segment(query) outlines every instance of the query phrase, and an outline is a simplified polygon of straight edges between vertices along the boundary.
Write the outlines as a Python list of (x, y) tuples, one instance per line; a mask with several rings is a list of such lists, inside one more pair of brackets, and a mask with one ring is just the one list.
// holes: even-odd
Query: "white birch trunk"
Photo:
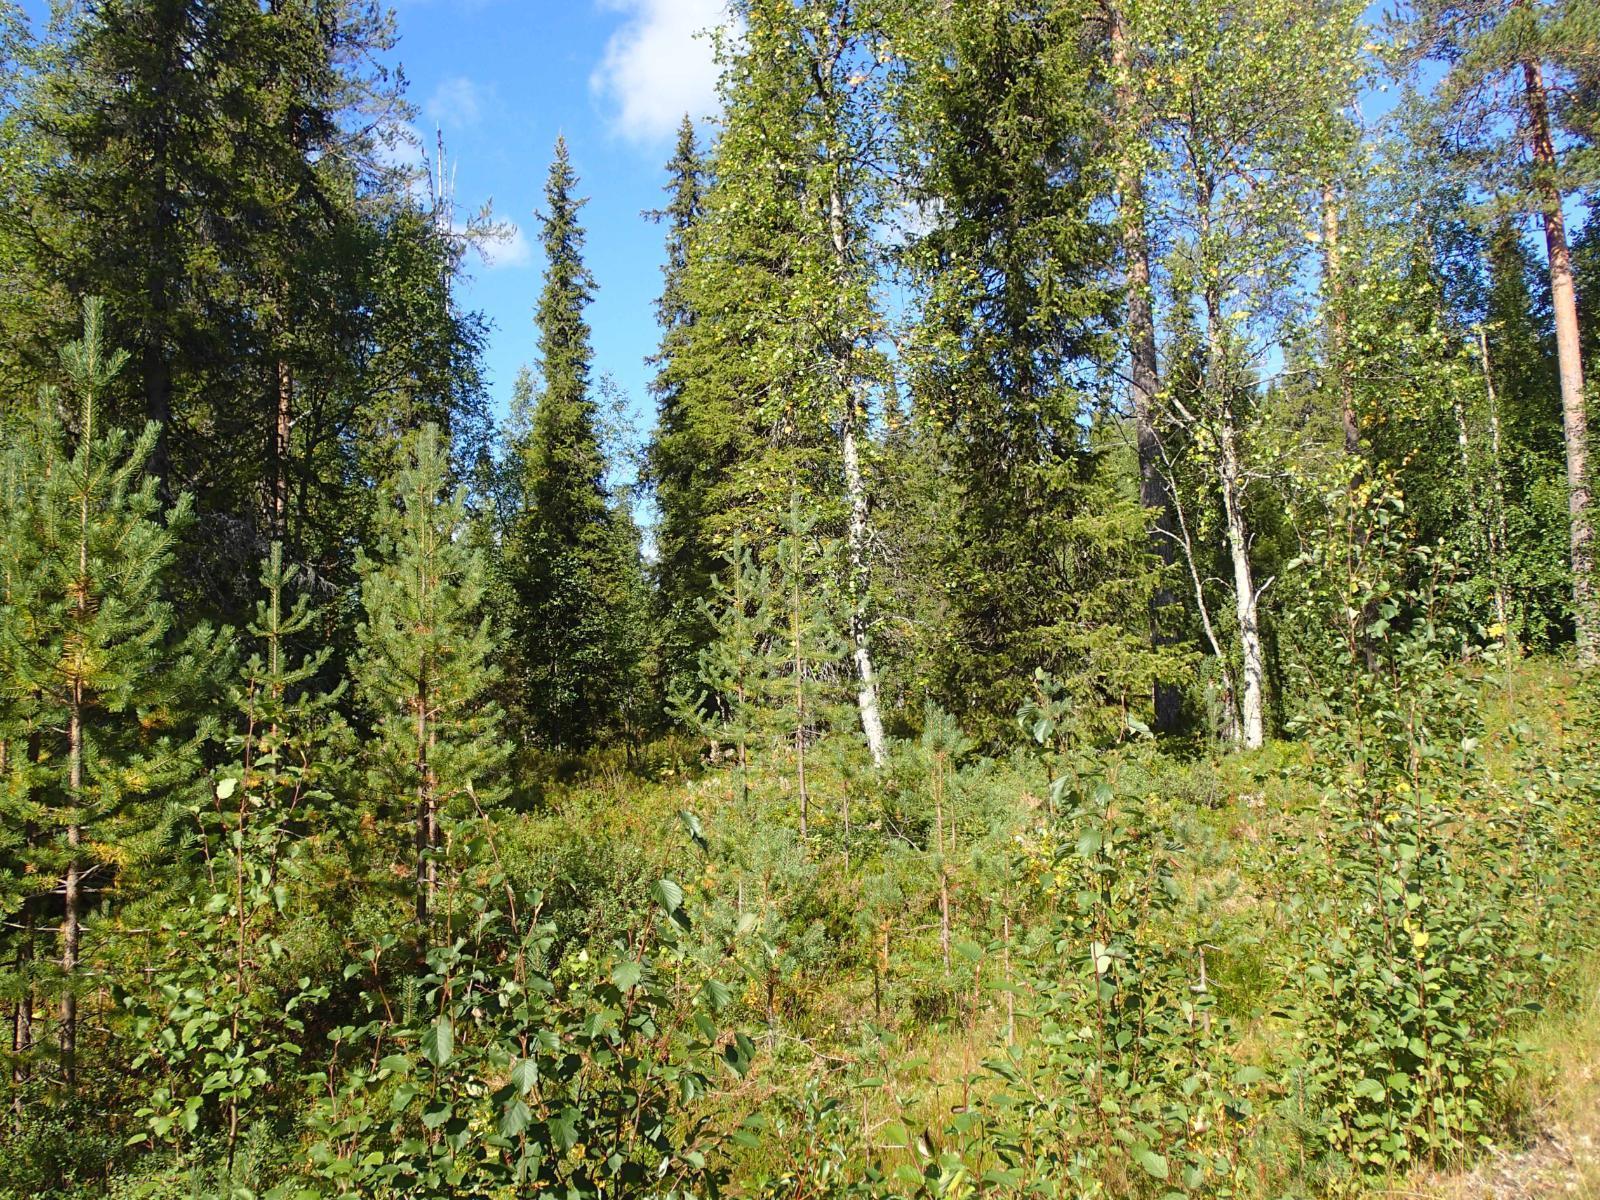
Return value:
[[(875, 670), (870, 651), (865, 614), (868, 578), (867, 548), (869, 531), (867, 494), (861, 466), (858, 443), (861, 406), (847, 361), (840, 376), (846, 392), (841, 427), (841, 447), (845, 484), (850, 514), (847, 540), (850, 606), (850, 638), (858, 679), (858, 706), (865, 739), (874, 767), (882, 767), (886, 761), (886, 742), (881, 716)], [(849, 259), (843, 199), (836, 174), (830, 188), (830, 219), (832, 242), (842, 278), (848, 269)]]

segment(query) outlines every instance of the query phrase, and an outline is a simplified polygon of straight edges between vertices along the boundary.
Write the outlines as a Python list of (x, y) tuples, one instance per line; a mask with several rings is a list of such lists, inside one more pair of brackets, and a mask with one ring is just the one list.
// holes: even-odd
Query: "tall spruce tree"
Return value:
[[(1106, 200), (1110, 182), (1095, 62), (1083, 40), (1068, 33), (1099, 12), (1096, 6), (1012, 0), (1004, 4), (931, 10), (913, 25), (901, 124), (931, 228), (913, 243), (911, 256), (925, 295), (914, 344), (914, 418), (935, 440), (953, 486), (939, 554), (944, 589), (945, 643), (938, 655), (942, 703), (984, 736), (1005, 736), (1024, 681), (1040, 666), (1055, 674), (1095, 673), (1090, 659), (1129, 656), (1149, 635), (1137, 612), (1083, 602), (1107, 581), (1096, 572), (1137, 564), (1137, 548), (1102, 542), (1140, 528), (1135, 498), (1105, 485), (1099, 451), (1087, 434), (1095, 381), (1110, 364), (1106, 336), (1116, 299), (1108, 273), (1112, 238), (1095, 208)], [(1104, 643), (1088, 660), (1074, 657), (1086, 647), (1067, 630), (1096, 628)], [(1134, 566), (1135, 589), (1150, 590), (1151, 571)]]
[(465, 490), (449, 484), (449, 451), (438, 427), (429, 423), (405, 440), (403, 467), (384, 485), (372, 550), (358, 555), (363, 616), (355, 669), (357, 692), (375, 728), (370, 757), (373, 791), (390, 817), (409, 809), (414, 853), (414, 905), (418, 938), (427, 942), (438, 889), (442, 821), (494, 803), (503, 795), (508, 752), (499, 711), (490, 698), (495, 676), (496, 643), (489, 616), (482, 610), (488, 570), (481, 554), (468, 543)]
[(658, 510), (654, 537), (658, 662), (666, 692), (681, 691), (692, 677), (699, 651), (712, 637), (700, 604), (717, 569), (715, 543), (707, 525), (711, 489), (731, 465), (721, 450), (727, 433), (704, 427), (705, 408), (691, 392), (695, 381), (679, 360), (692, 334), (695, 312), (687, 293), (685, 277), (693, 230), (701, 212), (707, 180), (692, 121), (686, 115), (679, 129), (673, 157), (668, 164), (668, 206), (650, 215), (667, 227), (663, 290), (655, 306), (662, 333), (652, 388), (657, 401), (657, 423), (647, 454), (647, 477)]
[(74, 1087), (79, 1069), (78, 1003), (86, 966), (85, 922), (130, 863), (141, 858), (140, 841), (155, 826), (162, 802), (196, 774), (198, 745), (209, 735), (209, 725), (192, 719), (219, 663), (220, 644), (203, 625), (181, 639), (165, 590), (189, 508), (187, 499), (163, 513), (154, 476), (145, 471), (160, 436), (154, 421), (135, 439), (102, 425), (102, 404), (128, 357), (106, 346), (103, 303), (93, 299), (83, 306), (83, 338), (65, 347), (61, 356), (70, 409), (53, 390), (44, 391), (34, 425), (9, 448), (10, 501), (3, 518), (4, 573), (0, 699), (6, 728), (19, 752), (7, 754), (7, 824), (32, 831), (24, 847), (35, 892), (21, 895), (20, 936), (30, 940), (45, 896), (58, 897), (57, 1042), (65, 1085)]
[(540, 382), (525, 434), (513, 448), (521, 469), (520, 510), (505, 548), (503, 565), (514, 602), (511, 645), (518, 702), (527, 731), (545, 745), (579, 750), (622, 722), (639, 689), (644, 594), (638, 532), (623, 497), (612, 497), (591, 373), (593, 355), (585, 312), (596, 286), (583, 260), (584, 233), (578, 215), (585, 201), (576, 195), (577, 180), (564, 138), (557, 141), (545, 191), (541, 241), (548, 265), (536, 312)]
[[(461, 247), (410, 196), (413, 178), (382, 161), (381, 140), (410, 114), (398, 91), (403, 79), (380, 61), (394, 40), (392, 17), (365, 0), (110, 0), (73, 9), (63, 27), (58, 65), (27, 76), (17, 114), (39, 186), (10, 222), (23, 228), (25, 253), (9, 275), (54, 280), (66, 293), (104, 295), (110, 321), (134, 351), (123, 385), (107, 397), (108, 413), (123, 423), (154, 418), (162, 432), (150, 469), (194, 496), (196, 515), (184, 548), (186, 602), (246, 617), (252, 603), (256, 566), (274, 539), (327, 577), (345, 576), (370, 509), (371, 484), (394, 465), (372, 451), (429, 418), (446, 423), (470, 453), (470, 424), (488, 428), (476, 360), (482, 329), (449, 303)], [(21, 368), (38, 361), (69, 318), (46, 289), (18, 323)]]

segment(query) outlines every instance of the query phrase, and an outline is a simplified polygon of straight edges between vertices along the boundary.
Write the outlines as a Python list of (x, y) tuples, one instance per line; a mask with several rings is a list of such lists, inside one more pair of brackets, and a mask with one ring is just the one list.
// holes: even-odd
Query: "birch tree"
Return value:
[(1168, 307), (1193, 304), (1203, 350), (1202, 382), (1192, 407), (1168, 390), (1169, 417), (1189, 432), (1214, 477), (1223, 510), (1241, 658), (1240, 739), (1248, 749), (1262, 745), (1265, 729), (1265, 665), (1260, 601), (1265, 587), (1253, 564), (1248, 495), (1261, 476), (1252, 460), (1252, 425), (1261, 374), (1280, 362), (1285, 334), (1304, 305), (1300, 280), (1306, 265), (1308, 222), (1318, 221), (1321, 182), (1337, 133), (1338, 114), (1347, 104), (1358, 79), (1356, 6), (1348, 2), (1308, 6), (1287, 0), (1210, 0), (1195, 4), (1153, 0), (1126, 6), (1125, 18), (1138, 101), (1152, 140), (1149, 205), (1160, 236), (1171, 248), (1167, 261)]
[(698, 314), (690, 344), (680, 347), (677, 362), (705, 402), (729, 406), (750, 454), (738, 456), (719, 490), (723, 529), (743, 528), (755, 548), (775, 544), (796, 487), (843, 527), (848, 636), (862, 733), (875, 766), (886, 761), (886, 744), (871, 636), (871, 422), (874, 399), (887, 379), (879, 286), (883, 251), (874, 234), (884, 207), (883, 50), (866, 7), (851, 0), (746, 0), (735, 8), (746, 29), (723, 79), (727, 121), (714, 153), (705, 210), (690, 244), (684, 296)]

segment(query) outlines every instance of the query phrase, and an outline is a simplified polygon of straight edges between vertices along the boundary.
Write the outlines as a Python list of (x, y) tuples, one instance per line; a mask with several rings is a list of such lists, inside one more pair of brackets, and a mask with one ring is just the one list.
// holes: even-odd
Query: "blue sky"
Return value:
[(398, 0), (399, 61), (407, 75), (409, 97), (419, 110), (414, 123), (432, 155), (435, 126), (443, 129), (459, 207), (469, 210), (492, 198), (496, 218), (516, 224), (517, 235), (485, 261), (474, 254), (460, 301), (483, 312), (493, 324), (485, 363), (497, 407), (503, 414), (518, 368), (534, 358), (532, 311), (542, 276), (535, 215), (556, 136), (565, 135), (586, 196), (587, 257), (599, 289), (591, 314), (598, 372), (611, 375), (628, 397), (641, 432), (652, 421), (645, 362), (657, 339), (652, 303), (660, 287), (663, 231), (640, 214), (663, 203), (664, 168), (683, 112), (703, 118), (713, 110), (716, 72), (709, 43), (695, 33), (718, 21), (721, 0)]

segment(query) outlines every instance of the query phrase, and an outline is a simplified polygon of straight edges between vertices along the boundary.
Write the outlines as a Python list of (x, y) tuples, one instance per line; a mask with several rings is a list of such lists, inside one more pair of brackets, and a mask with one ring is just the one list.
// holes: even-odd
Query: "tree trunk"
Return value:
[(61, 963), (64, 979), (61, 1006), (60, 1054), (64, 1080), (69, 1090), (75, 1087), (77, 1038), (76, 976), (80, 954), (80, 867), (78, 856), (82, 838), (82, 828), (77, 807), (80, 798), (82, 777), (82, 734), (80, 693), (75, 685), (68, 730), (69, 778), (69, 802), (73, 807), (73, 815), (66, 831), (68, 857), (63, 880), (63, 906)]
[(1240, 710), (1243, 746), (1248, 749), (1260, 748), (1264, 740), (1264, 658), (1258, 620), (1258, 597), (1249, 555), (1249, 531), (1244, 509), (1244, 484), (1231, 382), (1226, 373), (1221, 330), (1221, 306), (1214, 292), (1207, 293), (1208, 384), (1217, 407), (1217, 457), (1218, 479), (1224, 505), (1229, 549), (1233, 568), (1243, 670), (1243, 691)]
[(1334, 184), (1327, 182), (1322, 187), (1322, 222), (1324, 289), (1324, 304), (1328, 313), (1328, 340), (1326, 351), (1328, 369), (1335, 379), (1339, 396), (1344, 448), (1347, 455), (1354, 457), (1360, 453), (1360, 433), (1348, 360), (1348, 316), (1343, 306), (1343, 289), (1339, 215)]
[(1241, 733), (1236, 692), (1228, 661), (1210, 614), (1202, 577), (1195, 556), (1193, 543), (1181, 502), (1177, 501), (1177, 493), (1173, 489), (1174, 512), (1178, 525), (1179, 543), (1189, 575), (1202, 630), (1216, 660), (1221, 676), (1224, 710), (1222, 735), (1228, 742), (1239, 743)]
[[(78, 857), (82, 841), (82, 801), (84, 748), (83, 719), (85, 692), (82, 676), (76, 673), (70, 682), (68, 721), (68, 803), (71, 816), (66, 830), (67, 858), (63, 882), (63, 910), (61, 940), (61, 960), (63, 979), (59, 1043), (64, 1082), (70, 1091), (76, 1085), (77, 1030), (76, 977), (80, 955), (81, 865)], [(75, 610), (79, 623), (88, 622), (90, 586), (88, 552), (89, 499), (86, 491), (81, 496)], [(86, 440), (94, 436), (87, 417), (81, 435)]]
[(1494, 588), (1497, 618), (1502, 628), (1506, 646), (1516, 653), (1516, 636), (1510, 625), (1510, 607), (1504, 580), (1503, 557), (1508, 540), (1497, 394), (1494, 385), (1486, 333), (1480, 324), (1477, 331), (1480, 360), (1484, 379), (1489, 429), (1492, 479), (1491, 483), (1494, 511), (1485, 523)]
[(850, 508), (848, 545), (851, 601), (850, 632), (858, 678), (858, 704), (863, 730), (874, 767), (882, 767), (886, 760), (886, 740), (881, 718), (875, 670), (870, 652), (865, 613), (868, 570), (866, 561), (868, 532), (867, 503), (856, 440), (856, 403), (851, 398), (845, 420), (842, 441), (845, 478)]
[[(1126, 154), (1121, 154), (1117, 166), (1117, 187), (1120, 197), (1120, 232), (1125, 271), (1124, 285), (1130, 371), (1130, 394), (1134, 416), (1142, 508), (1153, 517), (1149, 533), (1150, 549), (1163, 565), (1163, 575), (1150, 597), (1152, 645), (1168, 644), (1174, 639), (1162, 618), (1178, 600), (1165, 578), (1175, 564), (1176, 546), (1173, 498), (1161, 465), (1160, 445), (1156, 425), (1156, 406), (1159, 390), (1157, 344), (1152, 305), (1148, 231), (1145, 224), (1143, 180), (1136, 163)], [(1106, 7), (1115, 87), (1113, 91), (1115, 126), (1127, 130), (1137, 118), (1129, 71), (1127, 35), (1119, 2), (1113, 0)], [(1157, 681), (1153, 693), (1154, 728), (1161, 733), (1175, 729), (1180, 719), (1181, 691), (1169, 682)]]
[[(886, 741), (881, 718), (875, 669), (870, 651), (866, 620), (867, 586), (868, 502), (857, 443), (862, 415), (860, 400), (847, 361), (841, 360), (841, 373), (846, 392), (841, 428), (841, 446), (846, 490), (850, 513), (848, 536), (850, 615), (850, 636), (858, 679), (858, 704), (863, 731), (874, 767), (882, 767), (886, 760)], [(830, 226), (834, 253), (842, 276), (848, 268), (849, 258), (843, 201), (836, 174), (830, 186)], [(841, 356), (849, 353), (841, 348)]]
[(1587, 460), (1587, 428), (1578, 319), (1570, 253), (1565, 232), (1562, 198), (1555, 176), (1556, 162), (1541, 64), (1526, 61), (1523, 66), (1536, 186), (1543, 202), (1543, 216), (1556, 335), (1566, 457), (1573, 603), (1579, 664), (1592, 667), (1600, 659), (1593, 566), (1593, 540)]
[[(151, 189), (149, 201), (150, 257), (145, 266), (145, 303), (149, 325), (143, 335), (141, 366), (146, 418), (158, 425), (157, 443), (145, 467), (146, 473), (161, 480), (163, 492), (171, 494), (177, 491), (170, 478), (171, 372), (166, 343), (171, 303), (169, 266), (173, 200), (169, 186), (167, 160), (169, 141), (164, 123), (157, 121), (152, 148)], [(169, 47), (164, 72), (164, 84), (176, 68), (171, 59), (179, 51), (176, 46)]]
[(276, 382), (272, 444), (271, 519), (272, 537), (278, 541), (286, 540), (289, 485), (290, 438), (293, 420), (293, 376), (288, 361), (280, 357), (276, 364)]
[(1230, 401), (1225, 401), (1219, 429), (1219, 481), (1223, 495), (1230, 553), (1233, 567), (1243, 663), (1243, 694), (1241, 698), (1242, 741), (1246, 749), (1260, 748), (1264, 739), (1264, 659), (1258, 621), (1258, 602), (1248, 550), (1249, 539), (1246, 519), (1242, 509), (1243, 500), (1236, 430)]
[(806, 736), (807, 718), (804, 685), (804, 664), (802, 650), (801, 591), (799, 561), (799, 543), (798, 522), (797, 518), (792, 529), (794, 542), (791, 552), (791, 635), (794, 653), (793, 670), (795, 705), (795, 730), (796, 782), (801, 818), (801, 837), (805, 838), (809, 803), (806, 773)]
[(416, 829), (415, 833), (416, 875), (415, 910), (419, 939), (423, 945), (427, 945), (429, 920), (435, 889), (434, 863), (432, 851), (435, 839), (435, 815), (428, 753), (430, 738), (427, 716), (428, 702), (428, 687), (425, 673), (417, 695), (416, 735), (417, 739)]

